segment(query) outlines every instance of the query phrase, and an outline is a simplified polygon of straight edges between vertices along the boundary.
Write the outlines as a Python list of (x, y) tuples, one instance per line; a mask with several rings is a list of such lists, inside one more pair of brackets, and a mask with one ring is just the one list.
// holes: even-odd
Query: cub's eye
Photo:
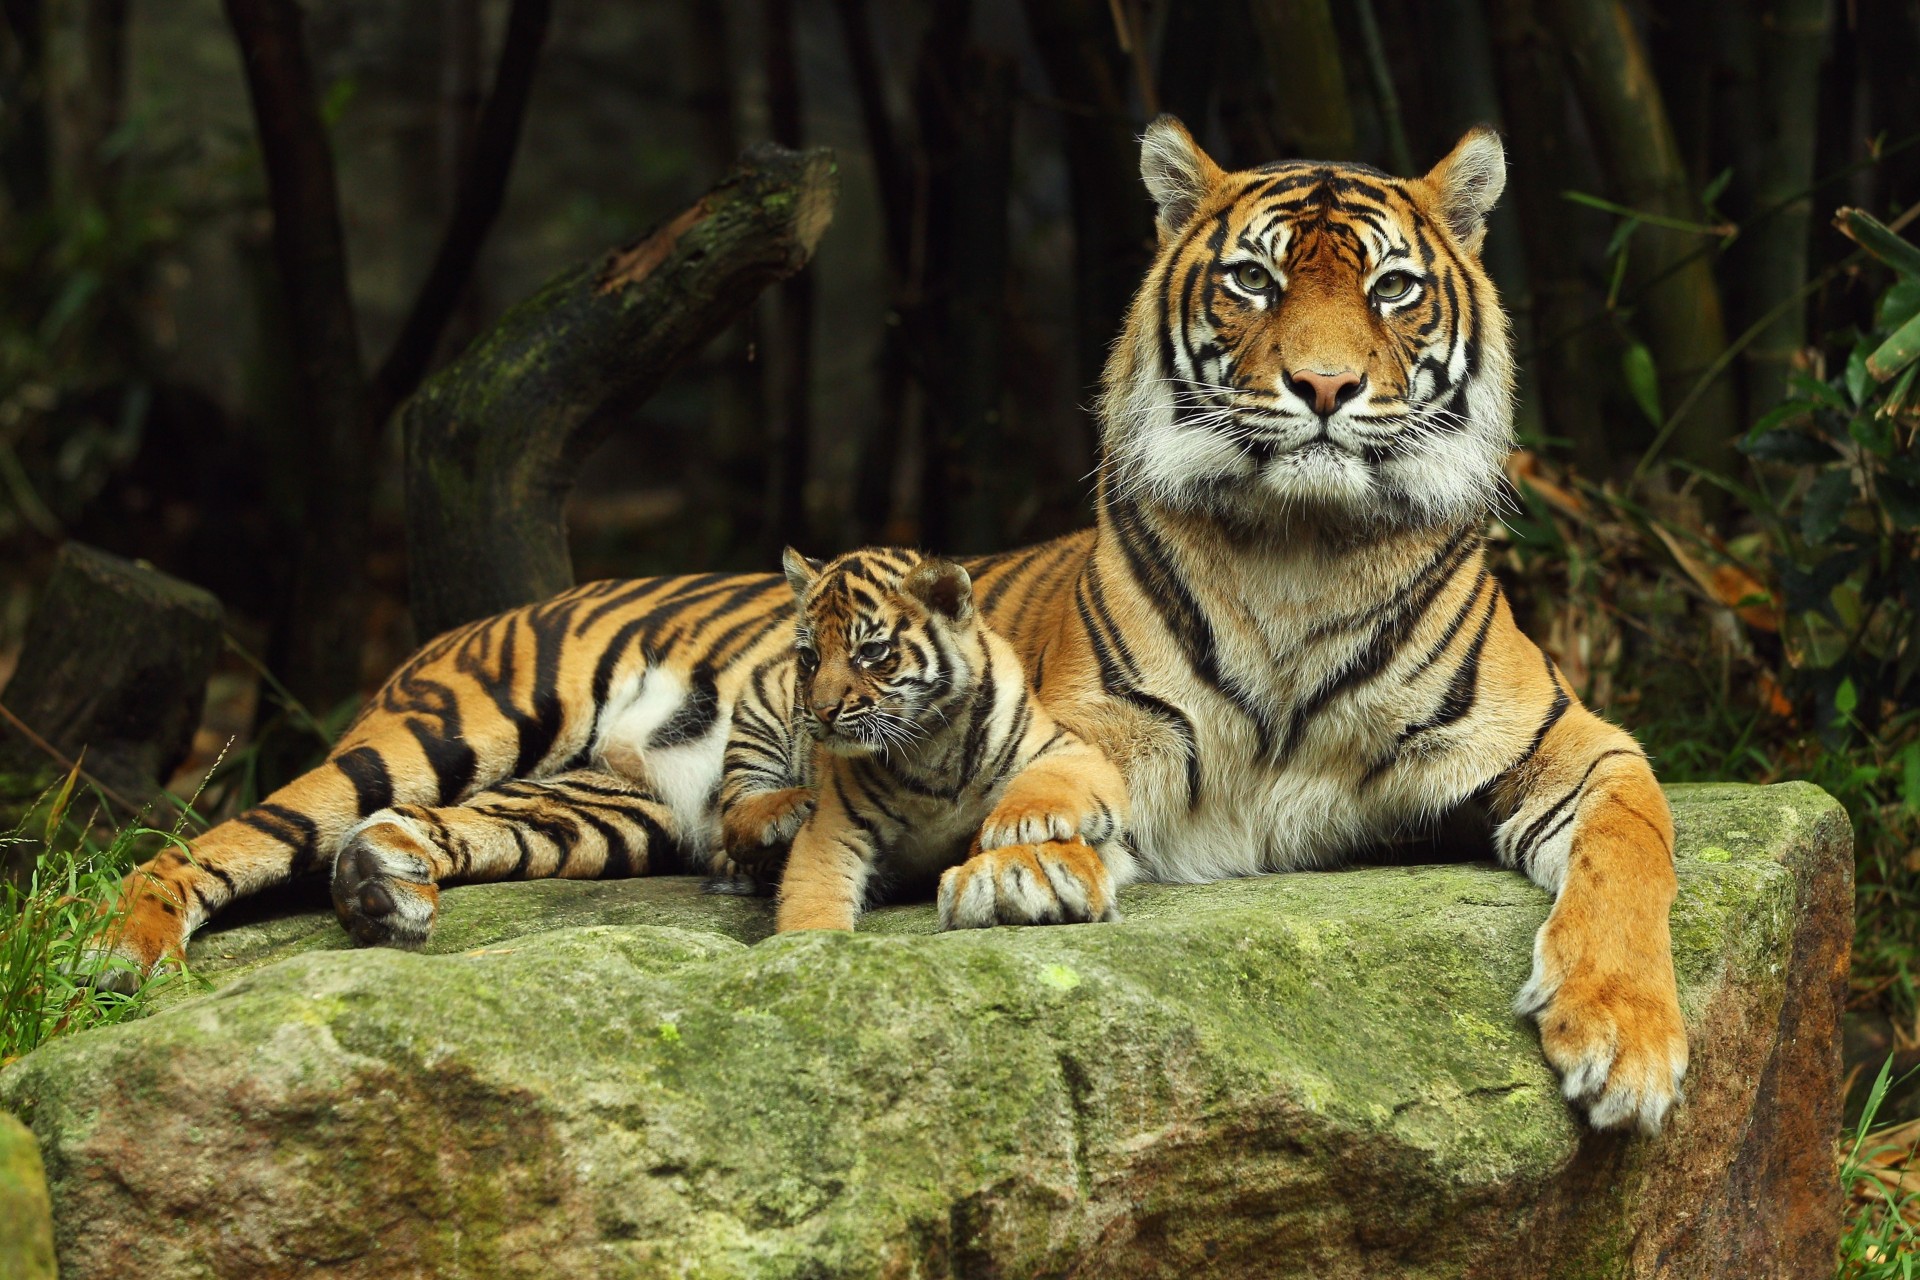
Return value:
[(801, 671), (810, 672), (817, 668), (819, 660), (817, 651), (809, 647), (797, 647), (795, 653), (797, 664)]
[(1242, 288), (1251, 292), (1264, 292), (1272, 286), (1273, 278), (1266, 268), (1257, 263), (1247, 262), (1235, 266), (1232, 270), (1233, 279)]
[(1410, 273), (1399, 271), (1391, 271), (1380, 277), (1373, 286), (1372, 292), (1377, 300), (1389, 302), (1404, 298), (1413, 291), (1416, 281)]
[(867, 641), (861, 645), (857, 652), (858, 659), (865, 664), (873, 664), (884, 660), (891, 652), (891, 646), (886, 641)]

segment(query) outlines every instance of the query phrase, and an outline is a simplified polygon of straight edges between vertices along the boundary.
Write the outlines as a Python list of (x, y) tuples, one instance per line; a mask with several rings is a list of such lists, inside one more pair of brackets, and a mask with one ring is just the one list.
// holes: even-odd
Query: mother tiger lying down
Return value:
[[(1688, 1056), (1669, 952), (1668, 910), (1675, 891), (1670, 813), (1638, 746), (1577, 703), (1551, 661), (1521, 633), (1484, 557), (1482, 535), (1510, 443), (1511, 360), (1506, 318), (1478, 257), (1487, 215), (1504, 186), (1504, 155), (1495, 135), (1472, 132), (1424, 178), (1400, 181), (1363, 166), (1298, 161), (1224, 173), (1173, 118), (1161, 117), (1145, 133), (1141, 171), (1156, 205), (1160, 246), (1105, 371), (1096, 527), (1024, 551), (968, 561), (982, 614), (1014, 646), (1053, 718), (1111, 756), (1131, 792), (1131, 858), (1113, 876), (1192, 881), (1335, 865), (1371, 846), (1446, 826), (1477, 828), (1498, 858), (1556, 895), (1516, 1008), (1537, 1018), (1544, 1051), (1594, 1126), (1657, 1128), (1676, 1097)], [(295, 878), (331, 874), (340, 914), (361, 940), (424, 938), (442, 881), (714, 870), (722, 757), (736, 702), (788, 676), (791, 595), (780, 575), (712, 575), (595, 583), (441, 636), (405, 664), (347, 731), (328, 761), (242, 815), (140, 868), (122, 949), (143, 966), (178, 952), (192, 932), (234, 899)], [(1003, 921), (1072, 917), (1060, 904), (1026, 912), (1009, 899)]]

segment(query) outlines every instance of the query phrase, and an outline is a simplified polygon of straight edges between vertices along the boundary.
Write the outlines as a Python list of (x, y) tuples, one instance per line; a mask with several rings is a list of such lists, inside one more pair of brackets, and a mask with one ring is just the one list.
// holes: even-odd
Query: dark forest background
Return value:
[[(1514, 319), (1522, 372), (1512, 501), (1498, 530), (1504, 571), (1532, 629), (1592, 701), (1643, 734), (1669, 779), (1813, 777), (1847, 800), (1861, 837), (1862, 928), (1855, 982), (1888, 1043), (1920, 1048), (1910, 961), (1920, 943), (1920, 712), (1915, 695), (1920, 467), (1914, 448), (1920, 253), (1901, 233), (1920, 193), (1920, 5), (1898, 0), (1647, 3), (1619, 0), (441, 0), (4, 0), (0, 55), (0, 682), (17, 662), (35, 603), (73, 542), (141, 560), (218, 598), (220, 642), (199, 729), (118, 792), (167, 780), (209, 815), (245, 802), (316, 755), (355, 705), (418, 641), (484, 602), (564, 581), (564, 556), (503, 583), (487, 555), (457, 557), (459, 523), (548, 519), (575, 476), (565, 515), (576, 577), (774, 566), (784, 542), (821, 554), (877, 539), (980, 552), (1044, 538), (1086, 522), (1098, 371), (1153, 244), (1135, 148), (1147, 119), (1171, 110), (1229, 167), (1309, 155), (1422, 173), (1476, 123), (1503, 132), (1511, 175), (1485, 254)], [(779, 250), (723, 288), (618, 320), (585, 292), (744, 193), (762, 201), (715, 258)], [(8, 725), (11, 758), (68, 767), (60, 724)], [(752, 220), (792, 215), (793, 199), (832, 203), (819, 241)], [(486, 342), (532, 326), (553, 338), (539, 358)], [(492, 434), (461, 444), (446, 425), (456, 401)], [(457, 454), (500, 482), (459, 488), (443, 464)], [(756, 142), (825, 155), (736, 160)], [(135, 618), (117, 647), (164, 643)]]

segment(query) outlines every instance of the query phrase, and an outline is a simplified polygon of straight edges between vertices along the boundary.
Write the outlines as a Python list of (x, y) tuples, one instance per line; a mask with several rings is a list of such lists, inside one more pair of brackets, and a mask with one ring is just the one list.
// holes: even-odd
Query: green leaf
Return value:
[(1920, 315), (1916, 315), (1892, 334), (1866, 359), (1865, 368), (1877, 381), (1885, 382), (1920, 357)]
[(1616, 225), (1607, 245), (1603, 257), (1611, 259), (1623, 250), (1633, 235), (1642, 224), (1637, 218), (1627, 218)]
[(1866, 365), (1865, 353), (1857, 347), (1849, 356), (1844, 374), (1844, 383), (1849, 396), (1856, 407), (1863, 402), (1870, 382), (1870, 378)]
[(1843, 678), (1834, 695), (1834, 706), (1839, 720), (1844, 720), (1850, 717), (1858, 706), (1858, 695), (1851, 678)]
[(1810, 416), (1815, 407), (1806, 400), (1789, 399), (1761, 417), (1749, 430), (1748, 438), (1756, 438), (1774, 429)]
[(1881, 457), (1891, 456), (1894, 443), (1893, 423), (1869, 413), (1861, 413), (1849, 422), (1849, 433), (1854, 440), (1870, 452)]
[(1911, 812), (1920, 813), (1920, 741), (1908, 743), (1900, 754), (1902, 769), (1901, 794), (1902, 802)]
[(1644, 414), (1655, 427), (1659, 427), (1663, 420), (1660, 408), (1657, 371), (1651, 352), (1645, 344), (1635, 341), (1628, 346), (1622, 357), (1622, 371), (1632, 395)]
[(1701, 206), (1711, 213), (1715, 212), (1716, 201), (1723, 194), (1733, 175), (1733, 167), (1727, 167), (1714, 177), (1701, 192)]
[(1801, 432), (1790, 430), (1771, 430), (1740, 440), (1736, 446), (1740, 452), (1759, 460), (1793, 463), (1819, 463), (1833, 460), (1838, 455), (1831, 445)]
[(1860, 208), (1841, 208), (1835, 215), (1835, 224), (1872, 256), (1879, 259), (1904, 277), (1920, 277), (1920, 247), (1915, 246)]
[(1881, 297), (1876, 314), (1877, 327), (1890, 331), (1898, 328), (1920, 312), (1920, 279), (1899, 276)]
[(1789, 384), (1811, 400), (1845, 412), (1850, 408), (1842, 394), (1826, 382), (1813, 378), (1808, 375), (1796, 373), (1790, 376)]
[(1809, 544), (1820, 545), (1829, 540), (1837, 530), (1853, 496), (1853, 484), (1850, 470), (1845, 465), (1828, 469), (1818, 476), (1806, 494), (1802, 510), (1802, 533)]

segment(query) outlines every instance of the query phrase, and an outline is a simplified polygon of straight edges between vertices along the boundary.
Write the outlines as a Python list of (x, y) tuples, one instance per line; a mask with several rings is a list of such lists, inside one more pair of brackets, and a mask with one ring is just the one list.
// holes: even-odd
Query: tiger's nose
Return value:
[(841, 710), (840, 703), (827, 703), (823, 704), (816, 704), (813, 709), (816, 716), (823, 724), (831, 724)]
[(1352, 371), (1325, 373), (1303, 370), (1286, 373), (1285, 378), (1290, 390), (1312, 405), (1317, 415), (1327, 416), (1358, 394), (1364, 383), (1363, 376)]

